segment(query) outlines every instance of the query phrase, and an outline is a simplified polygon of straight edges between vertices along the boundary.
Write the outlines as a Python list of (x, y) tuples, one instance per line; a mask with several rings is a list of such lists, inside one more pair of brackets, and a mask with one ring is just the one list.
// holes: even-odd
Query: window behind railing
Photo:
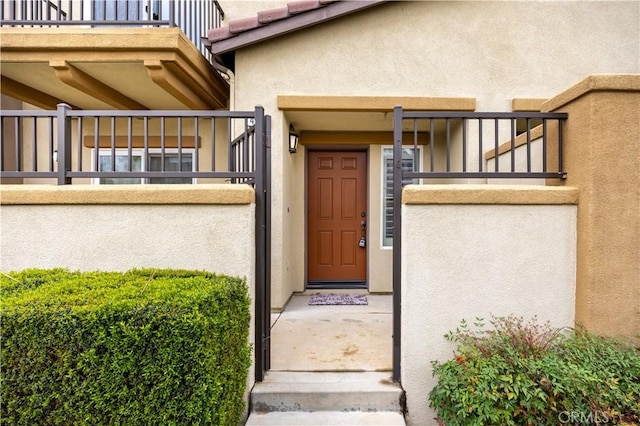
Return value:
[(37, 179), (54, 178), (61, 184), (72, 183), (72, 179), (84, 179), (80, 183), (111, 184), (184, 183), (194, 183), (198, 179), (213, 179), (220, 182), (253, 183), (259, 162), (258, 152), (264, 145), (264, 113), (261, 107), (249, 112), (227, 111), (107, 111), (73, 110), (61, 103), (56, 111), (28, 110), (1, 110), (2, 131), (0, 139), (0, 170), (3, 178)]
[[(188, 172), (197, 171), (194, 159), (194, 149), (183, 149), (179, 151), (175, 149), (146, 149), (137, 148), (132, 150), (130, 156), (128, 150), (117, 149), (114, 157), (110, 149), (92, 150), (91, 156), (97, 159), (97, 172), (108, 172), (112, 171), (121, 172), (133, 171), (140, 172), (156, 172), (160, 171), (177, 172)], [(194, 183), (194, 178), (176, 177), (125, 178), (102, 177), (93, 179), (93, 183), (98, 184), (189, 184)]]
[(16, 27), (47, 27), (78, 26), (103, 27), (128, 26), (179, 27), (208, 59), (211, 53), (204, 47), (201, 39), (209, 29), (221, 27), (224, 13), (217, 0), (47, 0), (0, 0), (0, 25)]

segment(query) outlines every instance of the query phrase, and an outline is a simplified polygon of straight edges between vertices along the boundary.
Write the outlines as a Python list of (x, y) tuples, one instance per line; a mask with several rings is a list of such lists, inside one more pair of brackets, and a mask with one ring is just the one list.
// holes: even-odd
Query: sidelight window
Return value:
[[(383, 183), (383, 198), (382, 239), (383, 247), (387, 247), (391, 248), (393, 245), (393, 147), (383, 147), (382, 151)], [(416, 171), (421, 171), (420, 158), (420, 147), (415, 150), (412, 148), (402, 148), (402, 169), (407, 172)], [(402, 183), (404, 185), (414, 183), (418, 183), (418, 180), (410, 179), (404, 179)]]

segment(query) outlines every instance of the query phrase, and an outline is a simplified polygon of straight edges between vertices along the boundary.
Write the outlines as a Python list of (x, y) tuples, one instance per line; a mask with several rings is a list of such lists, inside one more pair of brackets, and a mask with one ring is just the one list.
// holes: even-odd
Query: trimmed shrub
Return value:
[(238, 425), (244, 410), (243, 398), (250, 361), (248, 338), (250, 314), (246, 280), (196, 271), (155, 270), (133, 270), (125, 273), (107, 272), (71, 272), (61, 269), (48, 270), (28, 270), (1, 276), (0, 298), (2, 328), (1, 349), (1, 419), (8, 424), (90, 425), (101, 424), (127, 425), (158, 424)]
[(553, 328), (547, 323), (542, 325), (533, 320), (526, 322), (521, 318), (511, 316), (504, 318), (492, 318), (490, 330), (485, 330), (482, 319), (477, 319), (473, 330), (464, 320), (456, 330), (444, 336), (458, 345), (454, 358), (443, 363), (432, 361), (434, 376), (438, 376), (438, 383), (429, 394), (429, 404), (436, 412), (441, 423), (448, 425), (533, 425), (588, 424), (629, 422), (635, 424), (640, 421), (640, 353), (638, 348), (613, 339), (597, 336), (582, 330), (564, 330)]

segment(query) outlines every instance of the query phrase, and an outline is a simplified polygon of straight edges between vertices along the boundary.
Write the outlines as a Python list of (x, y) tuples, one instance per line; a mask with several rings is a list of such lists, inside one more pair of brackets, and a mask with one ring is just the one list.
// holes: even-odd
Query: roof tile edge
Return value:
[[(294, 31), (314, 24), (314, 18), (305, 19), (303, 25), (297, 24), (287, 24), (289, 19), (302, 17), (309, 13), (314, 13), (324, 8), (338, 7), (335, 12), (329, 13), (330, 17), (324, 16), (315, 23), (320, 23), (326, 20), (341, 16), (348, 13), (367, 8), (373, 5), (385, 3), (389, 0), (365, 0), (355, 1), (333, 0), (300, 0), (289, 2), (285, 7), (259, 11), (256, 16), (232, 20), (224, 27), (209, 30), (203, 40), (206, 46), (211, 50), (214, 55), (218, 55), (233, 50), (238, 47), (272, 37), (273, 35), (265, 37), (261, 34), (256, 36), (256, 40), (243, 41), (235, 44), (232, 40), (237, 36), (245, 33), (249, 34), (257, 30), (265, 29), (271, 24), (284, 24), (287, 28), (286, 32)], [(212, 49), (213, 45), (220, 42), (225, 46), (219, 49)], [(276, 29), (275, 33), (281, 33)], [(230, 47), (229, 43), (236, 47)]]

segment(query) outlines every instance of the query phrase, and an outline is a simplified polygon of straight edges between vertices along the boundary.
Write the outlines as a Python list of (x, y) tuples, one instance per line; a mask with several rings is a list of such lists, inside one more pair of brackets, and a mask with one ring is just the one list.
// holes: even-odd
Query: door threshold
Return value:
[(336, 289), (345, 290), (358, 290), (367, 289), (367, 285), (366, 281), (356, 280), (358, 281), (308, 281), (306, 285), (306, 290), (332, 290)]

